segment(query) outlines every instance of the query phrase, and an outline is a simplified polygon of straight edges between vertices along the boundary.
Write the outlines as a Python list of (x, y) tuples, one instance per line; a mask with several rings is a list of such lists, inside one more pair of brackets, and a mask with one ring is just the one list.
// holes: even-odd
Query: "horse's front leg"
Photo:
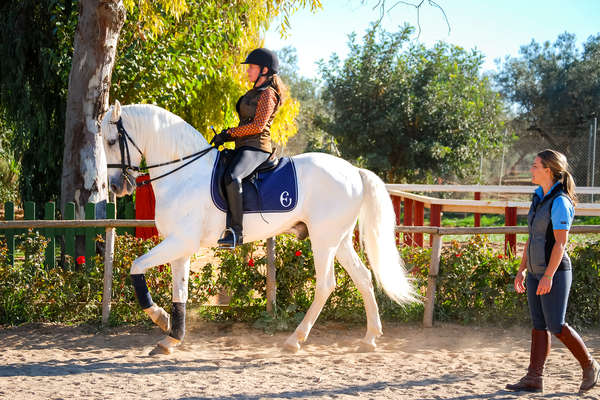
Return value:
[[(145, 313), (164, 331), (170, 333), (165, 343), (179, 344), (183, 338), (185, 314), (185, 302), (187, 298), (187, 282), (189, 274), (189, 255), (194, 252), (189, 242), (176, 237), (166, 237), (162, 242), (147, 253), (134, 261), (130, 272), (137, 299)], [(169, 262), (172, 264), (173, 278), (173, 322), (167, 312), (153, 302), (145, 281), (145, 271), (154, 266), (164, 264)], [(170, 340), (171, 336), (176, 342)], [(172, 344), (166, 348), (172, 348)]]
[(182, 342), (185, 335), (185, 327), (186, 305), (188, 294), (188, 284), (190, 264), (190, 257), (183, 257), (171, 262), (172, 278), (172, 316), (171, 329), (168, 335), (157, 343), (157, 349), (164, 353), (169, 354)]

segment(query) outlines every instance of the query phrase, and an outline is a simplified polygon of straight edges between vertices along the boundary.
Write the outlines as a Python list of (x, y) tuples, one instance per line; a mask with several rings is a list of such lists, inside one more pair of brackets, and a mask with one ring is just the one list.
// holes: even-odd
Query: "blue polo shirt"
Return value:
[[(570, 200), (564, 196), (559, 196), (554, 199), (551, 211), (551, 217), (553, 229), (558, 230), (569, 230), (571, 226), (574, 216), (574, 207)], [(544, 196), (542, 187), (538, 186), (535, 190), (535, 194), (543, 200)], [(557, 181), (550, 189), (546, 195), (550, 193), (559, 182)]]

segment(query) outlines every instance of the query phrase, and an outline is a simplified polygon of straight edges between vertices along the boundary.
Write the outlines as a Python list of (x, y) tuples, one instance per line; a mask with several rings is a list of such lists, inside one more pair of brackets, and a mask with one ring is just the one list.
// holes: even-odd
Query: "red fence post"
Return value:
[[(413, 200), (408, 198), (404, 198), (404, 226), (413, 226)], [(413, 238), (412, 234), (408, 233), (404, 233), (404, 243), (409, 246), (413, 246)]]
[[(424, 226), (424, 203), (416, 201), (415, 204), (415, 217), (414, 226)], [(423, 233), (415, 233), (414, 238), (415, 244), (420, 247), (423, 247)]]
[[(402, 198), (398, 196), (393, 195), (389, 196), (391, 197), (393, 205), (396, 218), (395, 221), (396, 226), (401, 225), (401, 214)], [(400, 245), (400, 234), (398, 231), (396, 234), (396, 245)]]
[[(142, 220), (153, 220), (155, 217), (155, 198), (151, 184), (147, 184), (143, 186), (139, 186), (136, 190), (135, 218)], [(136, 232), (135, 236), (138, 238), (147, 239), (158, 235), (157, 228), (149, 228), (135, 227)], [(136, 182), (139, 183), (150, 179), (149, 174), (141, 175), (136, 178)]]
[[(434, 226), (439, 227), (441, 226), (441, 209), (442, 209), (441, 205), (437, 204), (431, 204), (430, 213), (430, 226)], [(430, 248), (433, 244), (433, 235), (430, 235)]]
[[(475, 213), (474, 216), (474, 226), (476, 227), (480, 227), (481, 221), (481, 216), (479, 213)], [(475, 192), (474, 195), (474, 199), (477, 200), (481, 200), (481, 192)]]
[[(505, 226), (517, 226), (517, 207), (505, 207)], [(516, 233), (510, 234), (505, 234), (505, 254), (508, 255), (510, 248), (510, 252), (513, 256), (516, 255)]]

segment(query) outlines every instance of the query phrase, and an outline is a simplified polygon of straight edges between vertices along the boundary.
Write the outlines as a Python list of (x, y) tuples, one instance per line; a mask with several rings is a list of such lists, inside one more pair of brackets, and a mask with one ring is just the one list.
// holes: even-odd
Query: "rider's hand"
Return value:
[(519, 272), (518, 271), (514, 281), (514, 286), (517, 293), (523, 293), (527, 290), (526, 289), (524, 285), (525, 275), (525, 270)]
[(220, 133), (214, 136), (210, 143), (215, 145), (215, 147), (219, 147), (225, 143), (226, 142), (231, 140), (231, 136), (229, 134), (227, 129), (223, 129)]

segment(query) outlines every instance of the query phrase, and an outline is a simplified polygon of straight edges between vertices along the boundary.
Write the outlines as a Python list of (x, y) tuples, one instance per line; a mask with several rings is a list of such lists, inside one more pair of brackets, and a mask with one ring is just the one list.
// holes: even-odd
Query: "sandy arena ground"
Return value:
[[(101, 332), (87, 326), (33, 325), (0, 329), (0, 399), (206, 399), (231, 400), (254, 399), (531, 399), (543, 398), (562, 399), (600, 399), (600, 387), (581, 397), (576, 394), (581, 376), (579, 366), (564, 347), (555, 341), (547, 366), (545, 395), (517, 395), (503, 390), (504, 385), (520, 378), (528, 363), (529, 330), (522, 327), (508, 329), (467, 327), (448, 324), (439, 324), (428, 330), (416, 325), (386, 324), (377, 351), (369, 353), (358, 352), (358, 342), (365, 332), (363, 327), (334, 323), (317, 324), (304, 347), (295, 355), (279, 350), (288, 333), (270, 335), (243, 324), (219, 324), (188, 321), (188, 334), (182, 349), (171, 355), (149, 356), (150, 352), (161, 335), (158, 328), (120, 327)], [(593, 353), (600, 359), (600, 331), (590, 331), (583, 335)]]

